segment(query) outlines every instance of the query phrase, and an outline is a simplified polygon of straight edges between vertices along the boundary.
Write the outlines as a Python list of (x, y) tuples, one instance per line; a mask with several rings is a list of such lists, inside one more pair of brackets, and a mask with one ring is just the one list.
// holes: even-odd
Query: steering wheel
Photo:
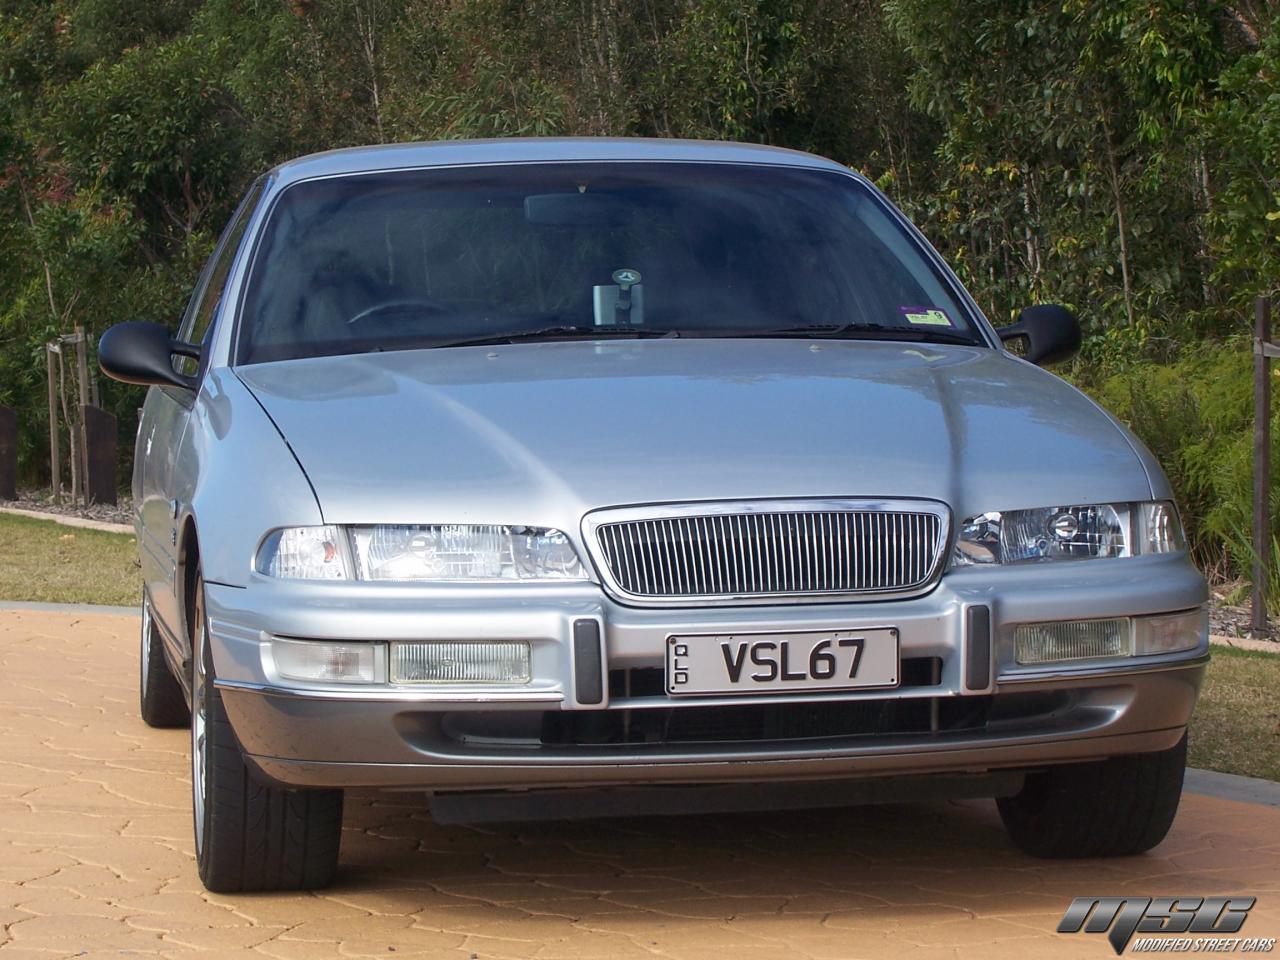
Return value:
[(385, 317), (390, 315), (412, 311), (432, 313), (440, 313), (448, 310), (445, 306), (436, 301), (419, 298), (404, 298), (385, 301), (366, 308), (348, 319), (346, 323), (351, 325)]

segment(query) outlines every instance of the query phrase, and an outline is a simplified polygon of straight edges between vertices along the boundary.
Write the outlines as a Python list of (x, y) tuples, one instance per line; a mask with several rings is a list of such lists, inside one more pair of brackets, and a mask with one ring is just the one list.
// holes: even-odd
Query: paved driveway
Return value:
[(991, 803), (929, 804), (788, 815), (739, 815), (488, 828), (436, 827), (415, 795), (353, 794), (348, 803), (341, 872), (335, 887), (321, 895), (214, 896), (202, 892), (193, 867), (185, 732), (147, 730), (135, 713), (136, 620), (120, 616), (0, 612), (0, 952), (9, 957), (184, 955), (197, 950), (282, 957), (417, 956), (460, 958), (781, 958), (929, 957), (982, 960), (1000, 957), (1112, 957), (1102, 936), (1053, 932), (1073, 896), (1252, 894), (1260, 898), (1242, 934), (1280, 937), (1280, 810), (1188, 795), (1171, 837), (1152, 855), (1121, 861), (1042, 863), (1016, 854), (1007, 844)]

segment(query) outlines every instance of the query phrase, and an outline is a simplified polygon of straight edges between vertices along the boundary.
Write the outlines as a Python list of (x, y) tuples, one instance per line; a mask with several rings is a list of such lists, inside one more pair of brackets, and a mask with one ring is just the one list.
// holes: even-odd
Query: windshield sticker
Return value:
[(940, 326), (949, 328), (954, 326), (945, 311), (935, 308), (916, 306), (900, 306), (899, 311), (908, 323), (915, 325)]

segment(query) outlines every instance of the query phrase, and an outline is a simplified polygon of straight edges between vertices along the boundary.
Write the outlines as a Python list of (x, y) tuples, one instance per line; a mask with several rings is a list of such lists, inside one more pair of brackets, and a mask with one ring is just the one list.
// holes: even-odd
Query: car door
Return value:
[[(177, 557), (176, 544), (175, 509), (168, 491), (169, 451), (177, 449), (186, 423), (185, 413), (190, 409), (190, 394), (177, 388), (156, 386), (149, 389), (141, 414), (136, 456), (140, 458), (141, 468), (134, 472), (139, 484), (134, 492), (140, 521), (139, 548), (141, 571), (154, 616), (172, 633), (177, 634), (181, 624), (175, 619), (176, 609), (172, 587)], [(179, 327), (180, 332), (189, 328), (200, 303), (216, 258), (216, 252), (204, 266)]]
[[(145, 461), (140, 512), (146, 544), (140, 552), (153, 554), (143, 560), (144, 574), (154, 614), (160, 619), (184, 648), (183, 585), (178, 575), (179, 545), (178, 523), (195, 482), (197, 465), (182, 452), (191, 446), (185, 442), (197, 393), (175, 387), (152, 387), (144, 411), (145, 440), (141, 440)], [(264, 180), (259, 180), (249, 191), (223, 233), (208, 264), (179, 329), (177, 339), (190, 343), (199, 343), (208, 348), (217, 319), (223, 312), (223, 293), (249, 221), (260, 197)], [(175, 370), (198, 379), (203, 375), (204, 363), (187, 357), (173, 357)]]

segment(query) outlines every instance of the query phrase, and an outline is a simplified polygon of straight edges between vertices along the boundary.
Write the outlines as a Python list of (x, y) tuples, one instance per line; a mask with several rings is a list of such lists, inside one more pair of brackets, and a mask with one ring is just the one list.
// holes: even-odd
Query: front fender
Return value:
[(180, 531), (193, 524), (197, 532), (200, 561), (205, 581), (245, 588), (251, 575), (255, 552), (264, 535), (274, 527), (313, 525), (323, 523), (319, 505), (308, 479), (279, 431), (252, 394), (229, 368), (214, 368), (205, 375), (194, 405), (178, 462), (175, 491), (183, 512)]

